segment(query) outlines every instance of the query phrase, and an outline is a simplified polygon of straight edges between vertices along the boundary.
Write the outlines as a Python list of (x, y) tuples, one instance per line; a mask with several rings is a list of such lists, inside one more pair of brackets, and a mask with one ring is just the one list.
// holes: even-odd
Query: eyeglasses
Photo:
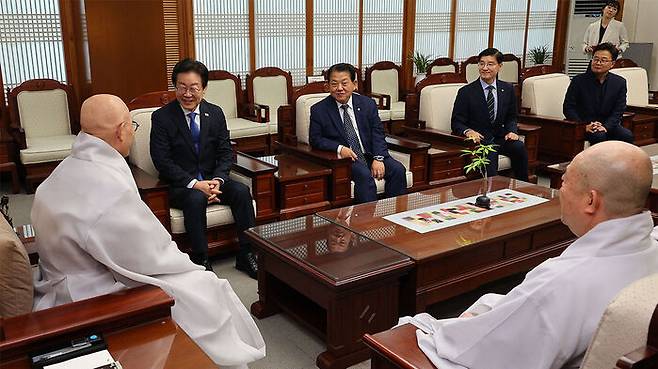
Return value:
[(613, 60), (607, 59), (593, 58), (592, 61), (592, 63), (599, 64), (605, 64), (610, 62)]
[(140, 126), (139, 123), (138, 123), (134, 121), (130, 122), (132, 123), (132, 128), (133, 126), (134, 131), (138, 131), (137, 130), (139, 127)]
[(480, 69), (486, 68), (484, 67), (492, 68), (499, 64), (495, 63), (488, 63), (481, 62), (477, 64)]
[(178, 86), (176, 89), (179, 94), (185, 94), (189, 92), (190, 94), (195, 95), (199, 93), (202, 89), (197, 86), (186, 87), (187, 86), (182, 86)]

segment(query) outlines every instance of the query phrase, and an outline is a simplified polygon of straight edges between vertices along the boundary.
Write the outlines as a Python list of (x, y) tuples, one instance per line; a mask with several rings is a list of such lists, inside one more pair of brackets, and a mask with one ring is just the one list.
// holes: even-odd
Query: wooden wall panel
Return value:
[(167, 81), (163, 10), (161, 1), (143, 0), (86, 0), (85, 5), (87, 24), (91, 73), (91, 94), (108, 93), (116, 95), (127, 101), (146, 92), (166, 90), (168, 86)]

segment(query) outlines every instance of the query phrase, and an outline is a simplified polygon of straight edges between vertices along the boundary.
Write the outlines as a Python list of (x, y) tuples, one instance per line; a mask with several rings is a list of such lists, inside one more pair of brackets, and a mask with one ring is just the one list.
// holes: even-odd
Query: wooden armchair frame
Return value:
[[(12, 90), (8, 92), (9, 113), (11, 121), (10, 128), (10, 133), (16, 144), (19, 150), (26, 149), (27, 145), (25, 130), (22, 126), (18, 106), (18, 94), (25, 91), (42, 91), (60, 89), (66, 92), (69, 114), (69, 119), (71, 130), (71, 134), (75, 135), (80, 131), (79, 116), (79, 108), (73, 87), (70, 85), (64, 84), (52, 79), (33, 79), (23, 82)], [(28, 164), (21, 164), (20, 168), (25, 180), (27, 193), (32, 193), (38, 184), (48, 177), (53, 170), (62, 160), (49, 162)], [(16, 154), (16, 156), (20, 163), (20, 155)]]
[[(300, 96), (310, 94), (327, 92), (327, 86), (325, 82), (314, 82), (306, 85), (294, 91), (291, 105), (279, 108), (278, 127), (278, 139), (277, 146), (282, 152), (291, 154), (332, 169), (329, 186), (329, 197), (332, 207), (339, 207), (348, 205), (352, 203), (351, 194), (351, 158), (338, 158), (337, 153), (328, 151), (313, 149), (310, 145), (297, 142), (296, 125), (295, 103)], [(411, 166), (410, 170), (413, 174), (413, 180), (412, 191), (425, 187), (427, 183), (427, 153), (428, 145), (400, 138), (386, 137), (388, 148), (411, 155)]]
[(459, 72), (459, 64), (452, 59), (448, 57), (442, 57), (436, 59), (428, 66), (427, 70), (427, 74), (428, 76), (432, 74), (437, 74), (439, 73), (434, 73), (432, 72), (432, 68), (436, 66), (438, 67), (445, 66), (453, 66), (454, 68), (454, 72), (439, 72), (442, 73), (453, 73), (458, 74)]
[[(378, 99), (378, 110), (391, 110), (391, 96), (387, 94), (372, 92), (372, 72), (378, 70), (387, 70), (396, 69), (398, 76), (398, 91), (399, 101), (405, 101), (406, 94), (403, 82), (401, 78), (402, 74), (402, 67), (390, 61), (380, 61), (367, 68), (366, 69), (365, 74), (364, 87), (365, 95)], [(386, 133), (397, 134), (402, 132), (403, 119), (391, 119), (383, 123)]]
[[(214, 70), (209, 72), (209, 81), (224, 80), (229, 80), (234, 81), (236, 101), (237, 117), (249, 120), (255, 123), (262, 124), (269, 124), (269, 107), (255, 103), (245, 102), (240, 77), (224, 70)], [(261, 135), (248, 137), (236, 137), (230, 139), (236, 142), (238, 151), (249, 153), (269, 153), (269, 133)]]
[[(256, 203), (256, 222), (263, 222), (271, 220), (278, 216), (278, 212), (275, 206), (275, 188), (274, 177), (275, 167), (246, 155), (238, 152), (231, 170), (250, 178), (252, 182), (252, 196)], [(168, 231), (171, 232), (170, 209), (167, 184), (134, 165), (129, 164), (141, 197)], [(206, 232), (210, 255), (237, 249), (237, 233), (233, 224), (208, 228)], [(130, 110), (162, 106), (176, 99), (175, 92), (171, 91), (148, 93), (135, 98), (128, 105)], [(177, 243), (181, 249), (186, 250), (189, 244), (186, 234), (173, 234), (172, 237)]]

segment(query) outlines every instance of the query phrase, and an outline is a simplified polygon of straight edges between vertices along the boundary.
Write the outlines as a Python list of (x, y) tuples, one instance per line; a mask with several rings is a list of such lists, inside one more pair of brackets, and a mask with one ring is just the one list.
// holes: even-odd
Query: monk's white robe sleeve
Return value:
[[(492, 310), (474, 317), (437, 320), (427, 314), (420, 314), (408, 321), (423, 330), (417, 330), (417, 339), (420, 348), (437, 367), (443, 369), (498, 369), (509, 369), (512, 362), (514, 368), (560, 368), (566, 360), (560, 350), (558, 338), (552, 329), (549, 318), (536, 303), (526, 296), (517, 296), (512, 299), (504, 299)], [(513, 337), (514, 345), (508, 344)]]
[(172, 317), (193, 340), (220, 366), (246, 368), (246, 363), (265, 357), (265, 344), (254, 321), (227, 281), (190, 262), (189, 257), (179, 251), (166, 230), (153, 215), (150, 210), (139, 198), (138, 193), (127, 191), (112, 205), (89, 227), (87, 240), (83, 243), (88, 253), (112, 270), (116, 278), (128, 286), (133, 281), (159, 286), (176, 301), (172, 311)]

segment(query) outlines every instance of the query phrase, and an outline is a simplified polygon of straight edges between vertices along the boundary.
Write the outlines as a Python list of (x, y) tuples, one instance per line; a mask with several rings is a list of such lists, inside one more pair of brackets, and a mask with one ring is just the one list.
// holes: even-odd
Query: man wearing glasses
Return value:
[(504, 154), (510, 158), (515, 178), (528, 182), (528, 156), (524, 145), (517, 133), (517, 109), (516, 98), (512, 84), (498, 80), (497, 76), (502, 66), (503, 56), (496, 48), (487, 48), (480, 53), (478, 66), (480, 78), (460, 89), (456, 97), (452, 112), (451, 124), (453, 133), (459, 135), (463, 135), (477, 143), (496, 144), (496, 152), (492, 152), (488, 157), (487, 174), (492, 177), (498, 173), (498, 154)]
[(590, 70), (573, 78), (567, 91), (563, 105), (563, 112), (566, 118), (574, 121), (587, 122), (585, 137), (591, 145), (608, 140), (618, 140), (633, 143), (634, 139), (632, 132), (622, 126), (622, 116), (626, 108), (626, 97), (627, 93), (626, 80), (622, 77), (609, 72), (618, 56), (618, 49), (610, 43), (602, 43), (593, 48), (593, 57)]
[(200, 62), (190, 59), (184, 59), (176, 64), (172, 73), (172, 82), (176, 89), (176, 100), (159, 109), (152, 114), (152, 128), (150, 136), (150, 151), (152, 160), (161, 178), (169, 184), (169, 195), (171, 206), (182, 209), (184, 216), (184, 224), (192, 249), (190, 257), (194, 263), (205, 266), (208, 271), (212, 269), (208, 261), (206, 230), (207, 223), (206, 208), (209, 204), (218, 203), (230, 206), (237, 227), (240, 249), (236, 261), (236, 268), (247, 273), (251, 278), (256, 278), (257, 266), (255, 258), (251, 251), (250, 245), (243, 232), (256, 224), (250, 189), (246, 185), (229, 179), (229, 173), (234, 160), (225, 117), (220, 107), (209, 103), (203, 99), (208, 82), (208, 69)]

